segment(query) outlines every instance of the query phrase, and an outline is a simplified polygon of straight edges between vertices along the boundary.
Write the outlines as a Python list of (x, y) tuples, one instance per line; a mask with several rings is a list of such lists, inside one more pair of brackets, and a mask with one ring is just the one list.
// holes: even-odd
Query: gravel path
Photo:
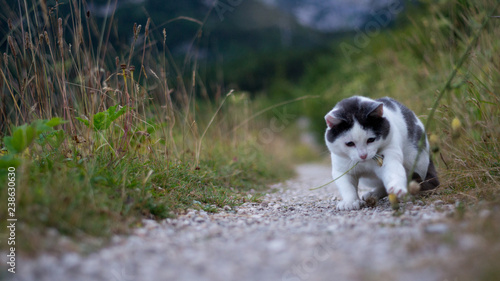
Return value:
[[(451, 231), (443, 221), (455, 208), (440, 202), (415, 202), (406, 204), (404, 214), (395, 217), (387, 199), (383, 200), (374, 208), (364, 208), (358, 211), (336, 211), (332, 196), (339, 195), (333, 185), (314, 191), (308, 189), (330, 181), (330, 171), (328, 166), (312, 164), (299, 166), (297, 178), (274, 186), (276, 192), (265, 195), (262, 203), (246, 203), (234, 210), (227, 207), (219, 213), (213, 214), (193, 210), (175, 219), (168, 219), (162, 222), (146, 221), (144, 228), (137, 229), (134, 235), (114, 238), (109, 247), (84, 257), (74, 253), (69, 253), (58, 257), (43, 255), (34, 260), (19, 260), (16, 280), (104, 280), (108, 281), (157, 280), (444, 280), (448, 274), (439, 263), (449, 257), (452, 250), (442, 243), (421, 242), (433, 240), (428, 236), (442, 236)], [(475, 240), (463, 238), (464, 247), (473, 246)]]

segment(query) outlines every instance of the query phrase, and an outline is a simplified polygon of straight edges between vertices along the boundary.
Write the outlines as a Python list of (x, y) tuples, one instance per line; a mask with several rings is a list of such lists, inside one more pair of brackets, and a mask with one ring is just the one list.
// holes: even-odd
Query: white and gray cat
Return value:
[[(349, 210), (360, 209), (368, 198), (373, 197), (377, 199), (385, 197), (389, 192), (401, 197), (407, 193), (407, 175), (412, 169), (417, 158), (419, 141), (424, 133), (424, 127), (422, 123), (412, 111), (397, 101), (387, 97), (375, 100), (359, 96), (353, 96), (339, 102), (325, 117), (327, 128), (325, 134), (326, 143), (331, 153), (332, 167), (332, 175), (334, 179), (341, 176), (336, 182), (343, 200), (336, 205), (338, 210)], [(425, 145), (416, 162), (412, 179), (419, 183), (421, 190), (428, 190), (436, 188), (439, 184), (437, 173), (429, 154), (429, 143), (425, 136)], [(358, 195), (358, 185), (361, 181), (363, 185), (375, 188), (374, 190), (363, 195), (361, 201)], [(382, 165), (372, 158), (383, 157)], [(347, 171), (356, 164), (359, 163), (351, 170), (342, 176)]]

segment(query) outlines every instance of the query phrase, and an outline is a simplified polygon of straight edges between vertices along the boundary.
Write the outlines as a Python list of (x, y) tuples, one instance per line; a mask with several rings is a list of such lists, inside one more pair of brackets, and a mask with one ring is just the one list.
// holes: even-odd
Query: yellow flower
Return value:
[(399, 209), (399, 202), (397, 196), (394, 194), (389, 194), (388, 197), (390, 202), (393, 209), (395, 210)]
[(429, 137), (429, 141), (431, 149), (431, 151), (435, 153), (439, 151), (439, 139), (437, 135), (433, 134), (432, 133)]
[(461, 128), (461, 123), (459, 119), (455, 117), (452, 121), (452, 128), (453, 130), (457, 130)]
[(451, 123), (452, 131), (452, 137), (455, 138), (459, 137), (460, 136), (460, 132), (459, 131), (461, 127), (461, 123), (459, 119), (455, 117), (452, 121)]
[(415, 195), (419, 193), (421, 189), (420, 184), (419, 185), (416, 181), (412, 180), (409, 184), (409, 188), (408, 186), (409, 192), (413, 195)]

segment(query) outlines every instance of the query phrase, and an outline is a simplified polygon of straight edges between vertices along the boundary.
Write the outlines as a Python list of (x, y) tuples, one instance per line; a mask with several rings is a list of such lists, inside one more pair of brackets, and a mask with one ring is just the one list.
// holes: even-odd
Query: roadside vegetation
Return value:
[[(1, 102), (0, 115), (1, 146), (0, 171), (0, 202), (7, 202), (7, 170), (16, 168), (16, 189), (17, 247), (28, 254), (41, 251), (90, 250), (107, 240), (98, 238), (127, 233), (144, 218), (161, 219), (174, 216), (191, 207), (213, 213), (226, 206), (232, 207), (248, 200), (258, 200), (260, 191), (266, 190), (268, 184), (291, 176), (290, 153), (276, 153), (277, 144), (287, 146), (278, 132), (273, 131), (264, 138), (261, 133), (270, 128), (269, 119), (274, 116), (281, 126), (292, 126), (291, 120), (278, 116), (283, 108), (274, 108), (258, 116), (252, 117), (259, 109), (245, 92), (220, 89), (210, 98), (198, 73), (196, 51), (189, 53), (180, 64), (173, 56), (165, 42), (166, 33), (151, 21), (119, 28), (129, 28), (132, 41), (126, 52), (119, 53), (107, 38), (115, 26), (108, 24), (98, 27), (90, 14), (83, 13), (80, 1), (69, 1), (71, 14), (62, 14), (57, 4), (51, 5), (42, 0), (33, 7), (19, 0), (19, 7), (6, 5), (2, 12), (8, 32), (2, 40), (7, 49), (1, 58), (0, 73)], [(6, 204), (2, 203), (0, 227), (5, 228), (9, 214)], [(80, 242), (60, 246), (61, 236)]]

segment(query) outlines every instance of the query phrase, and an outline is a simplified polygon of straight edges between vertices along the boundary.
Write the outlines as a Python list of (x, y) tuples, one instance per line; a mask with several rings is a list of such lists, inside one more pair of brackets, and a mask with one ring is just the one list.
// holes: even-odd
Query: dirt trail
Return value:
[[(331, 180), (328, 166), (311, 164), (298, 166), (296, 178), (274, 186), (275, 192), (265, 196), (262, 203), (247, 203), (234, 210), (227, 209), (217, 214), (208, 214), (202, 211), (191, 211), (186, 215), (160, 222), (145, 221), (145, 227), (136, 230), (134, 235), (114, 238), (110, 246), (85, 257), (72, 253), (57, 257), (44, 255), (34, 260), (20, 260), (16, 280), (104, 280), (108, 281), (157, 280), (443, 280), (449, 276), (442, 265), (443, 261), (449, 260), (452, 250), (444, 243), (433, 243), (429, 237), (444, 236), (451, 231), (443, 221), (448, 214), (454, 211), (454, 206), (446, 205), (441, 202), (415, 202), (406, 204), (404, 214), (395, 217), (387, 200), (383, 200), (374, 208), (367, 208), (357, 211), (335, 211), (335, 202), (330, 199), (338, 193), (333, 185), (314, 191), (308, 190)], [(475, 242), (473, 238), (465, 236), (460, 242), (465, 247), (473, 247)]]

